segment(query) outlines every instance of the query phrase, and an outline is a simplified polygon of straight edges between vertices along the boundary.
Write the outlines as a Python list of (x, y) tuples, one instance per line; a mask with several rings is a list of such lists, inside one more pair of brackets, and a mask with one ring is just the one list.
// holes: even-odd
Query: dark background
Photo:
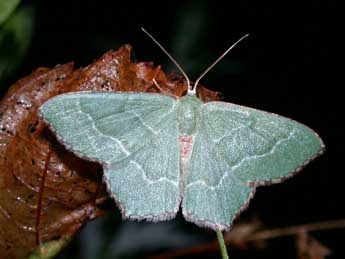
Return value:
[[(210, 89), (222, 91), (224, 100), (277, 113), (304, 123), (316, 131), (324, 140), (327, 150), (323, 156), (318, 158), (305, 168), (302, 173), (282, 184), (259, 188), (248, 209), (236, 222), (259, 217), (267, 228), (283, 227), (320, 221), (345, 218), (342, 158), (344, 154), (344, 133), (341, 85), (339, 80), (340, 68), (337, 48), (340, 29), (338, 31), (339, 18), (335, 1), (210, 1), (163, 1), (159, 2), (143, 1), (103, 1), (61, 0), (57, 1), (25, 1), (34, 7), (35, 17), (34, 35), (27, 54), (18, 70), (2, 83), (1, 90), (5, 92), (4, 83), (8, 86), (40, 66), (53, 66), (75, 60), (76, 67), (85, 66), (108, 50), (119, 48), (122, 44), (129, 43), (133, 46), (133, 61), (153, 61), (157, 64), (161, 64), (166, 72), (176, 70), (162, 51), (140, 30), (141, 25), (154, 35), (162, 45), (166, 47), (188, 74), (192, 81), (228, 47), (247, 32), (251, 35), (238, 45), (200, 82)], [(138, 258), (203, 243), (213, 239), (216, 235), (208, 230), (200, 229), (184, 221), (181, 216), (169, 222), (155, 224), (145, 223), (121, 222), (118, 211), (114, 207), (114, 213), (89, 223), (65, 251), (59, 255), (58, 259), (75, 258), (89, 259), (100, 258)], [(294, 238), (289, 237), (270, 240), (264, 250), (239, 251), (230, 247), (230, 258), (296, 258)], [(343, 243), (345, 236), (344, 228), (311, 233), (322, 243), (332, 250), (334, 258), (345, 258)], [(208, 256), (218, 257), (217, 253)], [(195, 258), (203, 257), (199, 253)]]

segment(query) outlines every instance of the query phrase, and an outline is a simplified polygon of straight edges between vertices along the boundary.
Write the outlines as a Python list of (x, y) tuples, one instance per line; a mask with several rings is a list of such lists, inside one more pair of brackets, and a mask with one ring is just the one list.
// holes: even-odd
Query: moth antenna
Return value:
[(142, 27), (141, 26), (141, 30), (149, 36), (160, 48), (170, 59), (176, 66), (180, 71), (186, 80), (187, 81), (188, 93), (191, 94), (195, 94), (195, 92), (193, 92), (193, 90), (190, 85), (190, 81), (187, 75), (186, 74), (177, 62), (159, 42), (148, 32)]
[(198, 78), (195, 82), (193, 88), (191, 90), (194, 94), (196, 93), (196, 89), (199, 82), (218, 62), (233, 48), (241, 41), (245, 38), (249, 36), (249, 34), (247, 34), (243, 36), (227, 49), (222, 55), (207, 68)]
[(155, 79), (154, 77), (152, 80), (154, 84), (160, 92), (164, 92), (164, 91), (159, 85)]

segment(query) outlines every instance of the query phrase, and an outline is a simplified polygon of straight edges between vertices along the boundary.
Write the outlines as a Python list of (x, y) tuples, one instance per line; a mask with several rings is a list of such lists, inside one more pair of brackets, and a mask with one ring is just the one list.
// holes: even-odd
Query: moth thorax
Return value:
[(193, 96), (188, 96), (188, 95), (179, 99), (177, 115), (178, 117), (178, 127), (180, 136), (189, 135), (194, 135), (197, 129), (198, 122), (200, 118), (200, 110), (202, 103), (200, 100)]

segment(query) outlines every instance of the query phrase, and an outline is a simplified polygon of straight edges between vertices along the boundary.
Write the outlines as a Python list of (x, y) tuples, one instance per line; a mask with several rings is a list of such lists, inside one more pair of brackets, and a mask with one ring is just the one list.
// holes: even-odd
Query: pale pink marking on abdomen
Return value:
[(189, 160), (191, 152), (193, 145), (194, 137), (192, 136), (181, 136), (179, 137), (180, 145), (181, 163), (181, 166), (182, 172), (185, 172), (187, 164)]

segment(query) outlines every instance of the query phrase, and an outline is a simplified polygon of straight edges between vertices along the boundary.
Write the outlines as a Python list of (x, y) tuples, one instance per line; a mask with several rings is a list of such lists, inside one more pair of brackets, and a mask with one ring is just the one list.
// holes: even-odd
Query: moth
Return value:
[(140, 220), (157, 221), (167, 220), (175, 217), (180, 208), (185, 219), (198, 225), (216, 230), (229, 230), (234, 219), (248, 204), (258, 186), (270, 183), (277, 183), (293, 175), (314, 158), (323, 152), (324, 144), (317, 134), (306, 126), (293, 120), (274, 114), (230, 103), (216, 101), (204, 103), (197, 97), (196, 90), (199, 80), (233, 47), (247, 35), (243, 37), (234, 44), (202, 74), (192, 87), (184, 72), (177, 63), (153, 37), (145, 31), (167, 54), (177, 66), (185, 77), (188, 85), (188, 93), (179, 99), (161, 94), (124, 92), (76, 92), (59, 95), (47, 101), (39, 109), (40, 116), (46, 121), (61, 143), (69, 150), (84, 159), (98, 162), (103, 166), (105, 183), (111, 196), (116, 202), (124, 218)]

